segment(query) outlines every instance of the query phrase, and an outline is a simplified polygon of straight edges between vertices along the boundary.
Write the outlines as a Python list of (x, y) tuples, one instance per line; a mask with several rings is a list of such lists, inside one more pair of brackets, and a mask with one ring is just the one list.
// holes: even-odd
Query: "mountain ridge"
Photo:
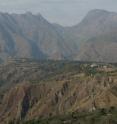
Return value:
[[(115, 46), (117, 45), (116, 43), (117, 35), (116, 37), (117, 29), (117, 13), (113, 12), (107, 12), (109, 11), (95, 9), (90, 11), (79, 24), (76, 25), (71, 27), (64, 27), (57, 24), (53, 24), (49, 22), (39, 14), (35, 15), (29, 12), (28, 12), (24, 14), (16, 14), (0, 13), (0, 51), (1, 49), (0, 56), (1, 60), (8, 60), (8, 58), (24, 58), (43, 59), (64, 60), (66, 59), (69, 60), (98, 61), (113, 62), (110, 60), (112, 60), (117, 63), (117, 58), (116, 54), (112, 54), (117, 50)], [(97, 49), (96, 44), (99, 44), (101, 47), (104, 43), (105, 45), (105, 51), (103, 51), (101, 55), (100, 55), (99, 51), (103, 48), (98, 48)], [(111, 45), (106, 44), (107, 36)], [(95, 41), (95, 46), (96, 48), (92, 48), (92, 43), (94, 44)], [(88, 46), (85, 44), (89, 44), (88, 48), (87, 52), (85, 46)], [(101, 56), (98, 57), (103, 59), (97, 59), (97, 54)], [(105, 52), (110, 51), (110, 54)], [(108, 56), (110, 56), (110, 58), (106, 59)], [(95, 54), (90, 54), (93, 52)], [(113, 45), (113, 41), (115, 42)]]

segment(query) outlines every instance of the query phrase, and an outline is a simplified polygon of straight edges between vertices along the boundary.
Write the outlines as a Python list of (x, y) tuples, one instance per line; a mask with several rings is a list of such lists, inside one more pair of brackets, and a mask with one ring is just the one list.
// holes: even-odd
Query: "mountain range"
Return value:
[(117, 62), (117, 53), (116, 55), (117, 49), (117, 13), (113, 12), (107, 12), (109, 11), (94, 9), (96, 10), (91, 10), (80, 23), (74, 26), (70, 27), (64, 27), (57, 24), (53, 24), (49, 22), (39, 14), (35, 15), (31, 14), (33, 13), (28, 12), (24, 14), (16, 14), (0, 13), (0, 60), (1, 62), (9, 59), (10, 58), (30, 58), (42, 60), (42, 59), (63, 60), (73, 60), (88, 61), (111, 62)]

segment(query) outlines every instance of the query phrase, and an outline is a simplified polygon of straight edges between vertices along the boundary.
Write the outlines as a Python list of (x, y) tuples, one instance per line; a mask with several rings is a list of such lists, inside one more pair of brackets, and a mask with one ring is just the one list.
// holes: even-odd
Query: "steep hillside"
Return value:
[(2, 59), (6, 59), (9, 57), (14, 58), (26, 58), (45, 59), (66, 59), (70, 57), (71, 59), (71, 56), (75, 51), (73, 46), (75, 46), (74, 43), (70, 43), (65, 39), (61, 33), (57, 31), (55, 27), (41, 16), (40, 14), (36, 15), (34, 15), (28, 12), (29, 13), (21, 14), (16, 14), (0, 13), (0, 56)]
[(116, 62), (117, 60), (117, 55), (115, 54), (117, 50), (117, 13), (105, 11), (106, 10), (91, 10), (86, 16), (79, 24), (73, 27), (67, 29), (75, 38), (76, 39), (76, 43), (78, 43), (79, 51), (75, 57), (74, 58), (75, 60), (94, 61)]
[[(63, 114), (75, 112), (90, 111), (96, 110), (100, 108), (109, 108), (113, 106), (117, 107), (117, 86), (116, 88), (117, 82), (117, 68), (115, 65), (99, 63), (95, 64), (90, 63), (68, 62), (63, 61), (63, 62), (56, 61), (40, 62), (33, 62), (29, 63), (26, 61), (15, 65), (11, 63), (12, 66), (8, 65), (2, 66), (1, 69), (2, 74), (1, 79), (7, 84), (1, 85), (0, 102), (1, 102), (0, 107), (0, 123), (6, 123), (15, 119), (16, 121), (23, 120), (28, 120), (35, 119), (41, 117), (57, 116)], [(28, 66), (28, 72), (24, 71)], [(13, 70), (9, 69), (10, 67), (15, 69)], [(16, 73), (14, 76), (12, 72)], [(6, 76), (6, 72), (9, 74)], [(11, 81), (12, 78), (15, 81)], [(21, 79), (20, 81), (16, 79)], [(9, 87), (9, 82), (11, 87)], [(7, 71), (4, 70), (7, 69)]]

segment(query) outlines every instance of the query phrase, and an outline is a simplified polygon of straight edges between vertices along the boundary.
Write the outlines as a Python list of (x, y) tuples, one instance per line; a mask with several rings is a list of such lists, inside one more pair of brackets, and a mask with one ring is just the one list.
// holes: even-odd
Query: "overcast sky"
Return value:
[(30, 11), (35, 14), (36, 13), (40, 13), (47, 19), (51, 22), (59, 23), (60, 24), (66, 26), (74, 25), (78, 23), (86, 14), (89, 10), (96, 9), (103, 9), (111, 11), (113, 11), (117, 12), (117, 0), (0, 0), (0, 11), (5, 12), (22, 13), (23, 13), (26, 11)]

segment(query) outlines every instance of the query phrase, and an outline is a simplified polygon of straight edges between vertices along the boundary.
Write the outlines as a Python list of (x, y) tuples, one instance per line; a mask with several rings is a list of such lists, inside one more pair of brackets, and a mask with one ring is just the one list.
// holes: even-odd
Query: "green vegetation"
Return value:
[(117, 109), (113, 107), (109, 108), (111, 109), (104, 109), (104, 108), (96, 110), (97, 111), (89, 112), (78, 112), (80, 113), (75, 112), (68, 115), (67, 115), (52, 117), (44, 119), (33, 120), (22, 123), (25, 124), (117, 124)]
[[(4, 86), (8, 87), (9, 84), (9, 88), (13, 84), (19, 83), (24, 81), (28, 81), (31, 83), (44, 83), (50, 81), (57, 81), (67, 79), (71, 79), (73, 80), (72, 76), (75, 75), (81, 74), (83, 73), (86, 77), (89, 76), (99, 76), (116, 75), (117, 73), (117, 71), (113, 72), (106, 72), (103, 70), (98, 70), (98, 68), (103, 68), (104, 63), (95, 63), (98, 66), (94, 67), (92, 67), (90, 66), (94, 63), (88, 62), (68, 61), (49, 61), (51, 60), (42, 61), (27, 59), (22, 59), (18, 60), (15, 60), (12, 62), (5, 65), (0, 66), (0, 85), (1, 87)], [(116, 65), (112, 65), (115, 67), (116, 67)]]

